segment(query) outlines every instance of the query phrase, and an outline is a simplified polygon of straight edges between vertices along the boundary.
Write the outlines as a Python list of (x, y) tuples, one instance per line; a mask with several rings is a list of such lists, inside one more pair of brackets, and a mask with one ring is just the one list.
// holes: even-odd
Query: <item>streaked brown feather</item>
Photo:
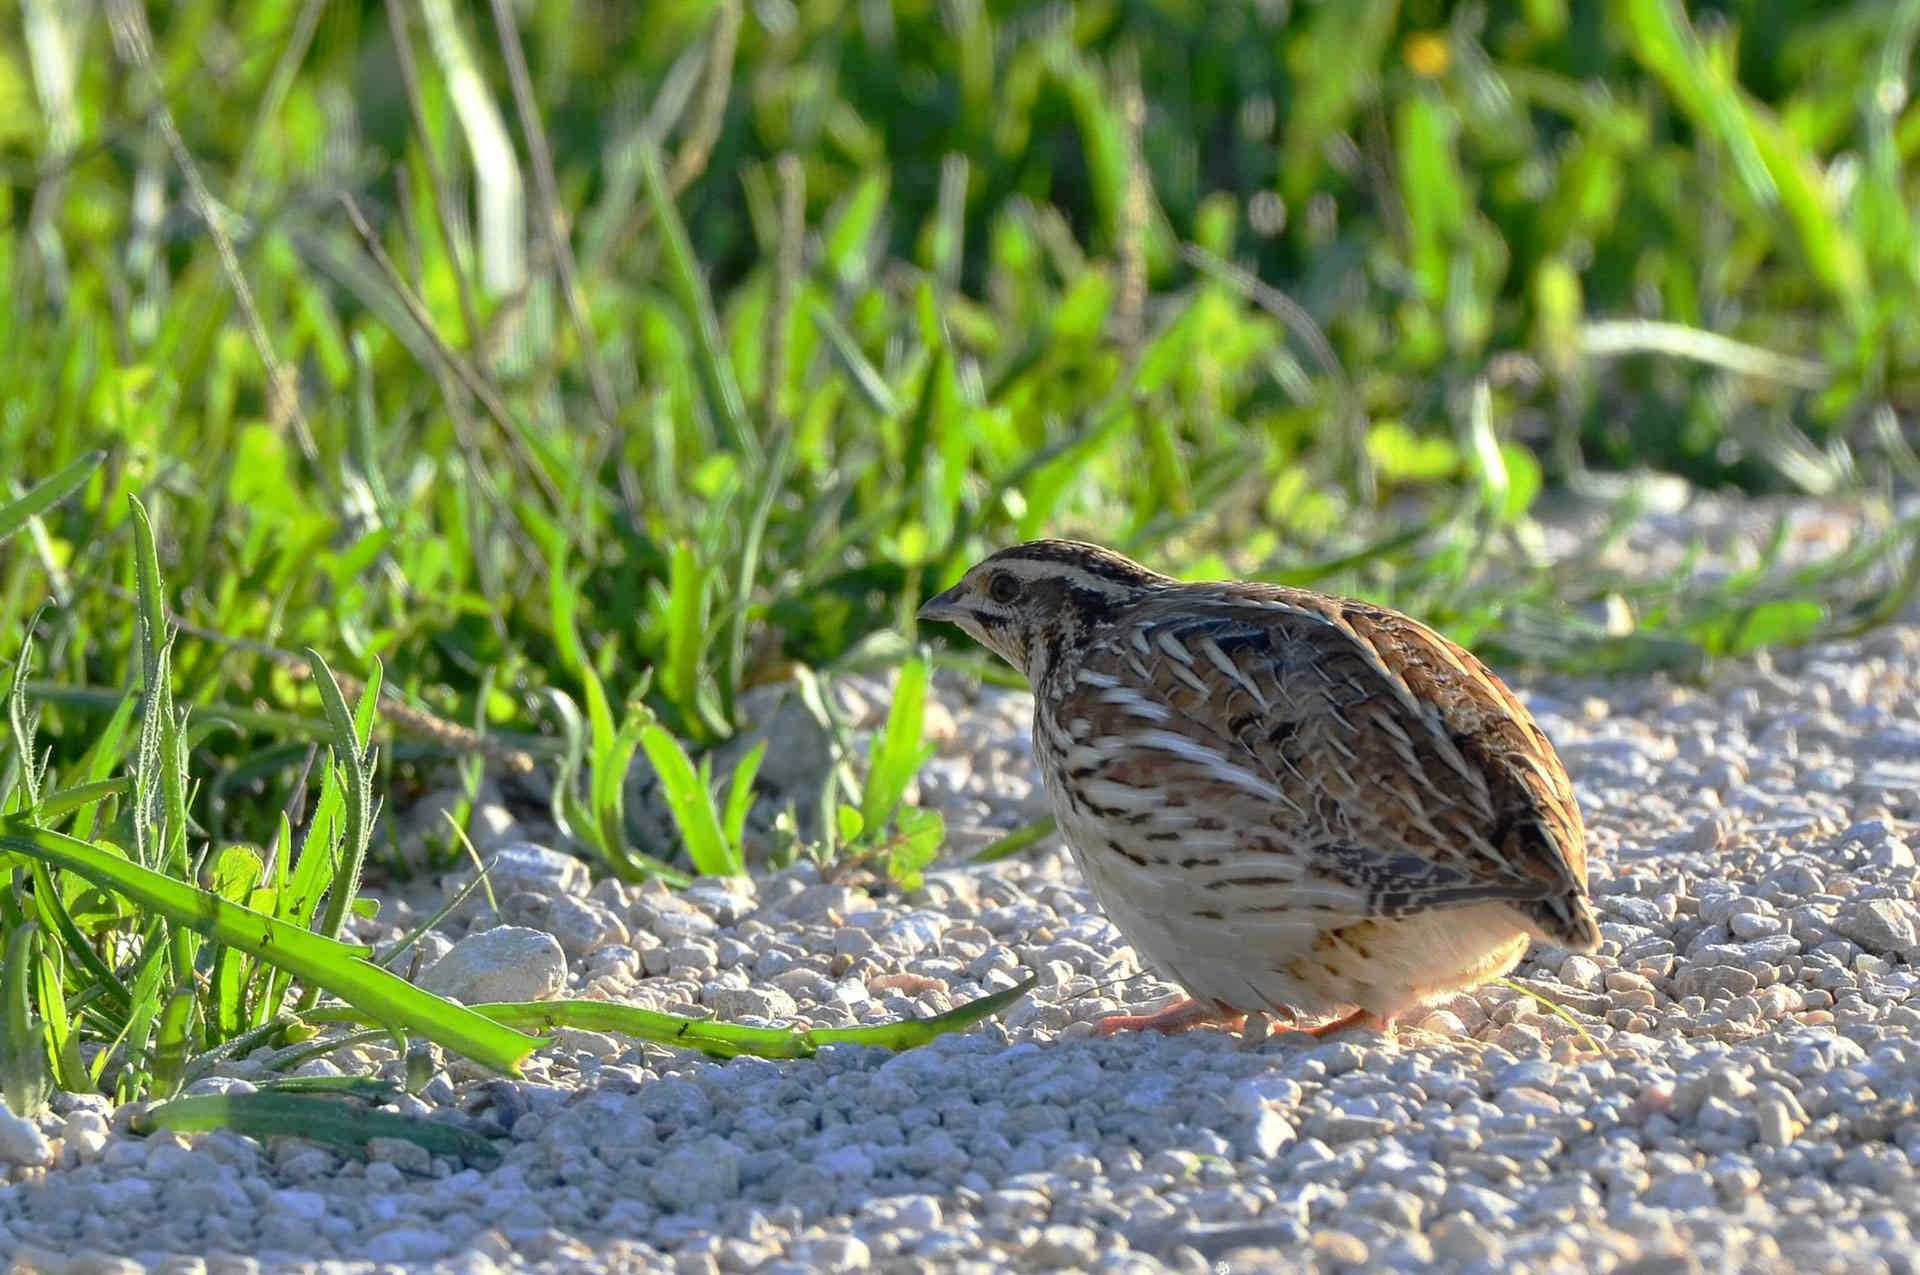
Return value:
[[(1013, 547), (989, 559), (935, 603), (1026, 673), (1036, 692), (1035, 744), (1067, 838), (1110, 914), (1143, 953), (1202, 996), (1238, 1010), (1354, 1003), (1390, 1015), (1409, 1002), (1495, 974), (1516, 960), (1527, 931), (1579, 949), (1599, 941), (1587, 895), (1583, 828), (1571, 785), (1548, 739), (1511, 690), (1471, 654), (1414, 619), (1379, 606), (1259, 583), (1181, 584), (1093, 546), (1051, 541)], [(1443, 947), (1434, 971), (1422, 969), (1418, 944)], [(1011, 602), (987, 601), (995, 579)]]

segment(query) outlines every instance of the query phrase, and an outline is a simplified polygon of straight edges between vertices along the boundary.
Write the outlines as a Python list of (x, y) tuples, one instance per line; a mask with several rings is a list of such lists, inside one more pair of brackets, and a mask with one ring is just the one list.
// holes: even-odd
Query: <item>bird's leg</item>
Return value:
[(1167, 1034), (1184, 1032), (1200, 1026), (1218, 1024), (1230, 1030), (1239, 1029), (1245, 1016), (1185, 998), (1151, 1015), (1113, 1015), (1100, 1020), (1095, 1026), (1096, 1035), (1107, 1038), (1119, 1032), (1135, 1030), (1155, 1030)]
[(1390, 1020), (1375, 1012), (1357, 1008), (1351, 1013), (1312, 1027), (1295, 1029), (1305, 1034), (1320, 1037), (1352, 1027), (1381, 1032), (1387, 1031), (1390, 1026)]

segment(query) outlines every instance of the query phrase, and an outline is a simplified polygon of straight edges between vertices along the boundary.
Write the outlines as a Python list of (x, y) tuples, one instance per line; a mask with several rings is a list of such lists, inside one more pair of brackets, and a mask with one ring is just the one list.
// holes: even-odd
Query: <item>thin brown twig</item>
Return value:
[[(704, 172), (724, 123), (743, 12), (740, 0), (727, 0), (719, 6), (703, 72), (700, 99), (669, 171), (668, 182), (671, 192), (677, 197)], [(650, 223), (652, 212), (650, 203), (640, 199), (612, 239), (602, 258), (616, 258), (626, 252)]]
[(341, 191), (338, 197), (364, 247), (437, 356), (486, 409), (524, 469), (542, 489), (556, 510), (564, 509), (565, 499), (545, 470), (526, 449), (504, 401), (464, 356), (450, 347), (440, 333), (424, 303), (398, 271), (385, 248), (350, 194)]
[(541, 120), (522, 43), (507, 0), (492, 0), (492, 11), (532, 166), (543, 215), (542, 219), (571, 320), (579, 339), (590, 386), (597, 408), (610, 431), (618, 426), (618, 409), (591, 324), (571, 247), (569, 230), (560, 202), (552, 155)]
[[(427, 361), (447, 412), (470, 480), (503, 524), (510, 527), (517, 525), (489, 467), (481, 459), (472, 416), (447, 358), (439, 357), (436, 346), (436, 357)], [(387, 281), (419, 327), (428, 331), (428, 344), (433, 345), (433, 335), (423, 303), (418, 310), (408, 303), (407, 288), (350, 196), (342, 195), (350, 220)], [(497, 614), (491, 617), (497, 632), (504, 636), (504, 625)], [(533, 467), (525, 458), (520, 458), (523, 471)], [(486, 560), (486, 555), (478, 555), (477, 565)], [(397, 189), (405, 189), (404, 181), (397, 183)], [(410, 300), (419, 302), (416, 294)]]
[(1114, 332), (1120, 346), (1129, 353), (1137, 349), (1143, 338), (1147, 281), (1147, 240), (1151, 210), (1150, 178), (1141, 141), (1147, 107), (1140, 82), (1136, 55), (1129, 54), (1123, 61), (1119, 97), (1126, 138), (1126, 175), (1118, 229), (1118, 285), (1114, 309)]
[(780, 417), (779, 399), (787, 373), (788, 329), (790, 316), (804, 266), (805, 204), (805, 169), (798, 156), (788, 151), (780, 156), (776, 165), (779, 184), (779, 233), (772, 295), (766, 317), (763, 344), (766, 351), (764, 382), (762, 389), (762, 415), (769, 430)]
[(743, 14), (739, 0), (726, 0), (719, 9), (704, 71), (700, 98), (687, 133), (669, 174), (669, 186), (677, 196), (704, 172), (723, 126)]
[(1224, 260), (1191, 241), (1181, 245), (1181, 255), (1192, 267), (1233, 287), (1286, 326), (1306, 347), (1335, 388), (1358, 486), (1365, 497), (1372, 495), (1373, 475), (1366, 451), (1367, 416), (1361, 397), (1327, 337), (1310, 313), (1290, 296), (1237, 265)]
[(248, 206), (257, 169), (267, 141), (281, 136), (271, 123), (287, 95), (310, 46), (328, 0), (305, 0), (287, 44), (283, 47), (233, 180), (233, 206), (244, 209)]
[(171, 110), (159, 96), (163, 88), (152, 66), (151, 33), (143, 8), (134, 0), (109, 0), (110, 23), (118, 56), (144, 79), (143, 87), (160, 102), (154, 116), (188, 188), (195, 210), (207, 228), (223, 270), (239, 304), (246, 329), (267, 372), (270, 413), (275, 422), (290, 424), (301, 452), (324, 483), (329, 481), (300, 401), (297, 375), (278, 360), (232, 241), (210, 191), (177, 126)]
[[(479, 753), (517, 773), (530, 774), (537, 768), (537, 760), (531, 752), (436, 715), (400, 698), (390, 687), (383, 686), (377, 710), (382, 718), (454, 753)], [(166, 623), (182, 634), (260, 656), (273, 662), (298, 680), (311, 679), (313, 668), (306, 657), (260, 641), (231, 635), (196, 624), (169, 610)], [(366, 681), (336, 669), (332, 672), (344, 696), (357, 699), (366, 690)], [(131, 602), (136, 600), (131, 592), (109, 584), (105, 588), (110, 595)]]

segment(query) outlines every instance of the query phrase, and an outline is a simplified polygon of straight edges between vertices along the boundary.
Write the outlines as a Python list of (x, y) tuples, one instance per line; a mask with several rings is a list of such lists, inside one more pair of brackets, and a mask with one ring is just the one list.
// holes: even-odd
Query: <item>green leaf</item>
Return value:
[(753, 783), (767, 750), (768, 740), (762, 739), (743, 755), (736, 764), (729, 782), (725, 811), (722, 817), (722, 830), (728, 845), (737, 849), (742, 845), (746, 822), (753, 801)]
[(760, 451), (731, 362), (726, 353), (713, 300), (661, 167), (658, 147), (651, 137), (643, 136), (638, 144), (638, 156), (646, 197), (660, 232), (669, 281), (694, 336), (711, 409), (737, 451), (757, 464)]
[(165, 876), (62, 834), (37, 828), (16, 816), (0, 822), (0, 846), (69, 870), (125, 895), (141, 906), (217, 941), (240, 949), (350, 1003), (384, 1026), (412, 1031), (497, 1071), (518, 1075), (520, 1061), (543, 1041), (504, 1029), (453, 1002), (424, 991), (365, 959), (365, 950), (286, 923)]
[(53, 475), (30, 488), (25, 494), (0, 506), (0, 543), (4, 543), (31, 520), (62, 502), (84, 485), (105, 458), (105, 451), (93, 451), (72, 462)]
[(975, 999), (936, 1016), (854, 1028), (820, 1028), (807, 1033), (814, 1046), (835, 1043), (883, 1047), (897, 1052), (921, 1046), (943, 1035), (959, 1031), (1009, 1008), (1037, 984), (1037, 975), (1030, 975), (1015, 986)]
[(995, 862), (1015, 855), (1055, 834), (1057, 827), (1055, 819), (1051, 814), (1014, 830), (999, 838), (970, 857), (969, 862), (976, 864)]
[(405, 1095), (406, 1089), (396, 1082), (378, 1077), (355, 1075), (311, 1075), (307, 1076), (280, 1076), (258, 1084), (259, 1092), (334, 1095), (355, 1098), (370, 1102), (383, 1103), (396, 1101)]
[(52, 1076), (43, 1023), (34, 1013), (31, 995), (39, 960), (40, 929), (34, 922), (23, 922), (15, 927), (7, 940), (4, 970), (0, 970), (0, 1095), (16, 1115), (33, 1116), (43, 1108), (52, 1089)]
[[(341, 855), (328, 891), (326, 908), (316, 931), (324, 938), (334, 938), (342, 931), (359, 888), (362, 867), (371, 836), (373, 822), (371, 781), (373, 768), (361, 740), (359, 729), (323, 656), (309, 648), (307, 655), (333, 736), (332, 749), (335, 765), (340, 766), (345, 818), (340, 841)], [(377, 696), (379, 673), (375, 671), (362, 704), (370, 704)], [(307, 1005), (318, 990), (309, 988)]]
[(703, 784), (688, 753), (669, 731), (655, 722), (641, 731), (641, 745), (661, 782), (662, 789), (689, 856), (698, 871), (705, 875), (741, 875), (745, 870), (736, 846), (728, 843), (711, 791)]
[(871, 410), (882, 419), (893, 419), (899, 412), (898, 401), (885, 379), (866, 357), (852, 336), (824, 303), (816, 302), (812, 311), (814, 320), (828, 340), (830, 348)]
[(498, 1163), (501, 1154), (485, 1137), (442, 1121), (363, 1108), (339, 1098), (265, 1091), (252, 1093), (212, 1095), (178, 1099), (151, 1108), (134, 1120), (134, 1131), (147, 1134), (161, 1128), (184, 1133), (224, 1129), (255, 1138), (290, 1136), (308, 1139), (344, 1150), (363, 1153), (372, 1138), (397, 1138), (416, 1143), (436, 1155), (445, 1155), (485, 1168)]
[(161, 1013), (155, 1039), (151, 1086), (152, 1097), (162, 1099), (172, 1097), (179, 1089), (187, 1057), (197, 1006), (196, 990), (192, 984), (175, 989)]
[(45, 1026), (48, 1049), (51, 1056), (55, 1083), (63, 1090), (76, 1093), (91, 1093), (96, 1090), (79, 1054), (80, 1038), (69, 1016), (64, 991), (64, 962), (59, 944), (43, 942), (36, 974), (36, 995)]
[(36, 739), (39, 717), (37, 709), (29, 706), (25, 688), (34, 654), (34, 634), (42, 611), (37, 610), (24, 631), (19, 655), (13, 667), (7, 699), (9, 729), (19, 767), (20, 780), (27, 810), (31, 813), (39, 805), (41, 784), (44, 777)]
[(922, 883), (924, 868), (934, 861), (944, 838), (944, 818), (938, 811), (927, 809), (904, 809), (899, 812), (897, 836), (887, 849), (886, 866), (889, 878), (905, 890), (918, 889)]
[(945, 1034), (962, 1030), (1011, 1006), (1035, 985), (1038, 976), (1031, 976), (1016, 986), (981, 997), (936, 1016), (855, 1028), (807, 1029), (763, 1028), (677, 1016), (623, 1004), (582, 1000), (485, 1003), (473, 1008), (503, 1023), (534, 1030), (568, 1027), (622, 1034), (724, 1058), (744, 1055), (778, 1059), (807, 1058), (829, 1043), (875, 1046), (900, 1051), (921, 1046)]
[(871, 762), (861, 810), (863, 825), (870, 834), (878, 836), (896, 810), (915, 774), (932, 752), (923, 745), (925, 699), (929, 676), (929, 663), (923, 654), (907, 661), (901, 668), (887, 720), (873, 743)]

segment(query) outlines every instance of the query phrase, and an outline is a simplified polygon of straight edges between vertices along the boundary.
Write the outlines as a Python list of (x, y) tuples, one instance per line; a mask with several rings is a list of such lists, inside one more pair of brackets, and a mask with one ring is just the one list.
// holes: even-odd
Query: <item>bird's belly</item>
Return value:
[(1516, 912), (1497, 903), (1422, 912), (1395, 918), (1336, 917), (1311, 908), (1236, 909), (1233, 893), (1203, 890), (1197, 873), (1180, 867), (1179, 842), (1142, 843), (1122, 828), (1055, 795), (1055, 807), (1062, 835), (1100, 904), (1146, 966), (1183, 987), (1192, 998), (1241, 1012), (1278, 1011), (1316, 1019), (1358, 1007), (1390, 1017), (1506, 973), (1524, 953), (1528, 940)]

